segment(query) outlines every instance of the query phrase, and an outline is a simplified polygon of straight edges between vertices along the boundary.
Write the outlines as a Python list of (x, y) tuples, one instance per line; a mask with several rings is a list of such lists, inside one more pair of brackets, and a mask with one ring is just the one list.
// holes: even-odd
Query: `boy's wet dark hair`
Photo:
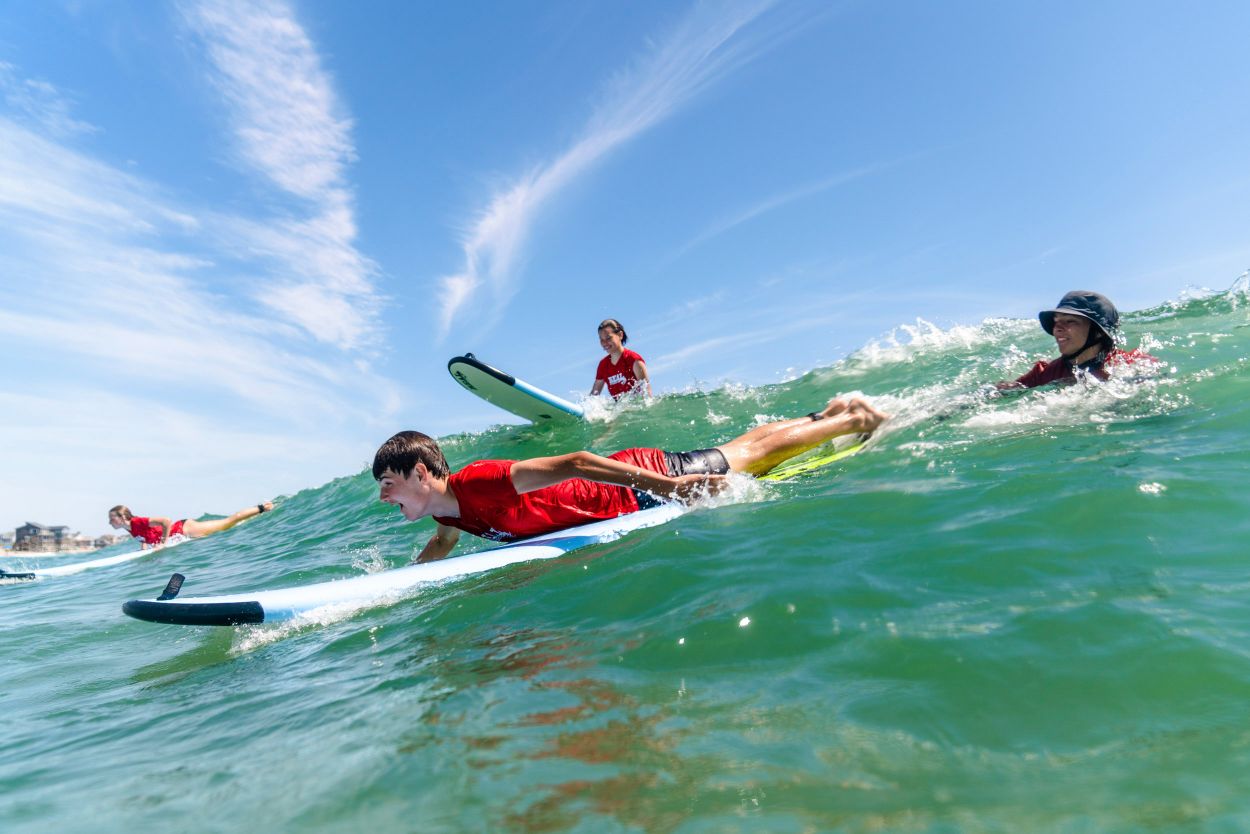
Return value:
[(422, 463), (434, 478), (448, 478), (450, 471), (446, 459), (438, 445), (431, 437), (416, 431), (401, 431), (390, 438), (378, 449), (371, 469), (375, 480), (379, 480), (387, 469), (407, 479), (418, 462)]
[(628, 336), (625, 330), (619, 321), (610, 318), (602, 321), (596, 330), (608, 329), (620, 335), (622, 344), (628, 343)]

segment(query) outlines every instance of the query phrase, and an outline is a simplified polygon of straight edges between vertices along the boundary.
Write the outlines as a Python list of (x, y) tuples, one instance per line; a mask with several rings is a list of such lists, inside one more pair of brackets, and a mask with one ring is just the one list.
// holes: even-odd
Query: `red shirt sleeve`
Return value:
[(516, 506), (519, 502), (519, 497), (510, 479), (510, 471), (514, 460), (483, 460), (471, 463), (449, 477), (449, 487), (457, 499), (460, 515), (456, 518), (434, 516), (435, 522), (463, 530), (474, 535), (492, 538), (492, 526), (483, 516), (489, 514), (491, 510), (501, 510)]
[[(504, 502), (517, 499), (517, 493), (511, 481), (510, 474), (514, 460), (479, 460), (468, 465), (450, 477), (454, 487), (459, 486), (465, 491), (471, 491), (474, 497), (495, 503)], [(454, 490), (459, 498), (460, 490)]]
[(152, 526), (148, 517), (139, 517), (135, 516), (131, 518), (130, 527), (130, 532), (133, 537), (141, 539), (148, 544), (157, 544), (161, 542), (162, 537), (161, 530)]
[[(477, 536), (498, 541), (510, 541), (634, 512), (639, 507), (632, 491), (626, 488), (575, 478), (518, 496), (510, 478), (513, 461), (479, 461), (450, 476), (449, 485), (459, 504), (458, 518), (433, 517), (438, 523), (463, 530)], [(612, 457), (657, 471), (664, 471), (663, 453), (658, 450), (636, 449), (618, 453)]]
[(1015, 381), (1030, 389), (1072, 376), (1062, 358), (1058, 358), (1049, 362), (1039, 361), (1027, 372)]

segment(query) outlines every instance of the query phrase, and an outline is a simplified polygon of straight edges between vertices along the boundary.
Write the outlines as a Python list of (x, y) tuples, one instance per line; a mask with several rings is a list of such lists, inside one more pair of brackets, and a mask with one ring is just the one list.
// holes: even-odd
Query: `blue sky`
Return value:
[(594, 324), (608, 316), (623, 320), (662, 393), (732, 381), (760, 385), (830, 363), (898, 326), (924, 320), (945, 328), (994, 316), (1029, 317), (1073, 287), (1103, 290), (1125, 311), (1155, 305), (1192, 286), (1225, 287), (1249, 265), (1249, 4), (1134, 2), (495, 2), (5, 2), (0, 20), (0, 353), (0, 530), (35, 521), (101, 533), (111, 504), (174, 518), (233, 509), (359, 471), (382, 440), (401, 427), (442, 434), (499, 423), (504, 416), (460, 391), (444, 370), (448, 357), (467, 351), (563, 396), (588, 391), (599, 357)]

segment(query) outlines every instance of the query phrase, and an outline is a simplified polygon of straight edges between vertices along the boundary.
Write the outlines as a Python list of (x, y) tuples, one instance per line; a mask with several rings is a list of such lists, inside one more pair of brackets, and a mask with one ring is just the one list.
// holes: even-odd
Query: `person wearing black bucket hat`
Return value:
[(1124, 351), (1115, 347), (1119, 331), (1119, 313), (1110, 299), (1099, 293), (1086, 290), (1074, 290), (1065, 294), (1054, 308), (1039, 312), (1038, 317), (1043, 329), (1055, 339), (1061, 355), (1054, 360), (1037, 362), (1029, 371), (1013, 382), (1004, 381), (997, 384), (998, 389), (1030, 388), (1055, 382), (1073, 382), (1079, 370), (1101, 381), (1109, 378), (1108, 369), (1118, 364), (1130, 364), (1140, 361), (1156, 362), (1155, 358), (1138, 350)]

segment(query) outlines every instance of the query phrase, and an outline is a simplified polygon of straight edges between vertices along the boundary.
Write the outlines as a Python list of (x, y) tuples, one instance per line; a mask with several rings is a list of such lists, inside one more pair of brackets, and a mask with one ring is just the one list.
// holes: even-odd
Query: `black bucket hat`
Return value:
[(1089, 319), (1103, 331), (1108, 337), (1112, 337), (1119, 324), (1119, 314), (1113, 303), (1105, 296), (1095, 292), (1083, 290), (1076, 290), (1066, 293), (1055, 308), (1039, 312), (1038, 317), (1045, 332), (1053, 335), (1055, 313), (1061, 313), (1079, 316)]

